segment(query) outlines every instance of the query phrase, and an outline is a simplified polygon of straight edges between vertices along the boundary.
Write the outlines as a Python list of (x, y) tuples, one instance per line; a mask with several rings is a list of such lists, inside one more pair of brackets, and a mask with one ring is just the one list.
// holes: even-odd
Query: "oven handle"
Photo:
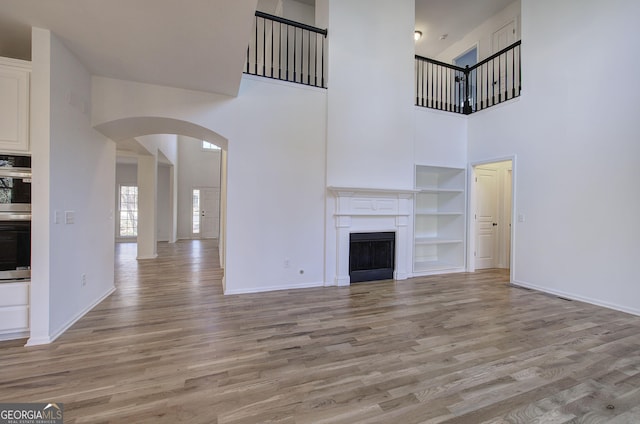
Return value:
[(16, 168), (6, 167), (0, 167), (0, 178), (4, 177), (19, 178), (26, 178), (28, 179), (32, 177), (32, 173), (30, 168), (22, 168), (14, 167)]
[(31, 221), (32, 217), (31, 213), (9, 212), (0, 212), (0, 222), (3, 221)]

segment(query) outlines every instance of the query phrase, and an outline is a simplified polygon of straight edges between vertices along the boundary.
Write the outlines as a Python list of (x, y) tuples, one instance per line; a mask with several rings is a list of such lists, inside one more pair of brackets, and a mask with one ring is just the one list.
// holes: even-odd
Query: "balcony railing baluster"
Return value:
[(521, 58), (520, 50), (521, 42), (518, 41), (471, 67), (464, 68), (415, 55), (416, 64), (416, 105), (440, 110), (451, 111), (457, 113), (469, 114), (495, 105), (519, 96), (521, 92)]
[[(326, 88), (325, 61), (325, 44), (328, 31), (279, 17), (255, 11), (254, 34), (251, 38), (247, 51), (247, 61), (244, 73), (317, 87)], [(279, 36), (273, 35), (276, 30)]]

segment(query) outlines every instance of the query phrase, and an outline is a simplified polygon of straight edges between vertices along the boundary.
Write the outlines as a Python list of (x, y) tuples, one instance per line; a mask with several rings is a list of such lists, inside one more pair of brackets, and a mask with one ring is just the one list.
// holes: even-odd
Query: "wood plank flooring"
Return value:
[(640, 423), (640, 317), (508, 286), (508, 274), (501, 270), (352, 285), (348, 288), (320, 288), (223, 297), (216, 248), (212, 242), (186, 241), (174, 245), (160, 244), (158, 260), (135, 261), (135, 245), (117, 245), (117, 291), (51, 345), (24, 349), (24, 340), (0, 343), (0, 402), (64, 402), (66, 423), (316, 423)]

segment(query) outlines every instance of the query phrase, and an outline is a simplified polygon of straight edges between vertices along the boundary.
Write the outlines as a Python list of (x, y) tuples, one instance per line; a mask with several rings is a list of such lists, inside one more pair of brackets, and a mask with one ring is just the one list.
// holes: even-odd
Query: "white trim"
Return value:
[(156, 254), (152, 254), (154, 255), (138, 256), (135, 258), (138, 260), (146, 260), (155, 259), (159, 256)]
[(38, 345), (49, 344), (53, 342), (65, 332), (73, 325), (104, 300), (116, 291), (116, 287), (115, 286), (111, 288), (104, 294), (91, 304), (77, 314), (57, 331), (53, 334), (47, 337), (42, 337), (36, 338), (30, 337), (24, 347), (36, 346)]
[(0, 334), (0, 342), (19, 339), (28, 338), (31, 332), (27, 331), (19, 331), (19, 332)]
[(31, 61), (19, 59), (4, 57), (0, 57), (0, 65), (16, 68), (22, 69), (23, 70), (32, 71), (32, 65)]
[(308, 288), (316, 288), (325, 286), (325, 282), (312, 282), (310, 283), (304, 283), (288, 285), (249, 288), (225, 290), (224, 295), (250, 294), (255, 293), (269, 292), (273, 291), (290, 290)]
[(459, 54), (450, 60), (452, 65), (460, 67), (460, 66), (455, 63), (457, 58), (458, 59), (465, 55), (474, 49), (476, 49), (476, 64), (480, 61), (479, 58), (479, 49), (480, 51), (479, 41), (476, 41), (470, 45), (467, 49), (462, 51), (463, 52)]
[(467, 237), (467, 272), (475, 272), (475, 258), (473, 254), (475, 247), (475, 222), (474, 217), (475, 213), (472, 210), (472, 206), (475, 206), (475, 198), (474, 171), (475, 167), (488, 164), (507, 161), (511, 161), (512, 165), (511, 222), (512, 221), (510, 251), (510, 278), (513, 282), (515, 277), (516, 262), (515, 249), (516, 244), (518, 223), (516, 219), (517, 203), (517, 154), (493, 158), (470, 162), (468, 166), (468, 198), (467, 202), (468, 206)]
[(571, 293), (558, 290), (555, 290), (529, 283), (512, 279), (511, 284), (515, 286), (523, 287), (549, 294), (587, 303), (601, 307), (640, 316), (640, 309), (626, 307), (612, 303), (604, 302), (600, 300), (582, 296)]

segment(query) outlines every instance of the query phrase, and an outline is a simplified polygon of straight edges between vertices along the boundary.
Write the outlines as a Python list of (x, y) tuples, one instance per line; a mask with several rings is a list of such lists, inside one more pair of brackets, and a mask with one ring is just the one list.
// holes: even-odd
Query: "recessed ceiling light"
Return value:
[(414, 40), (417, 41), (422, 37), (422, 32), (417, 30), (415, 31), (414, 32)]

